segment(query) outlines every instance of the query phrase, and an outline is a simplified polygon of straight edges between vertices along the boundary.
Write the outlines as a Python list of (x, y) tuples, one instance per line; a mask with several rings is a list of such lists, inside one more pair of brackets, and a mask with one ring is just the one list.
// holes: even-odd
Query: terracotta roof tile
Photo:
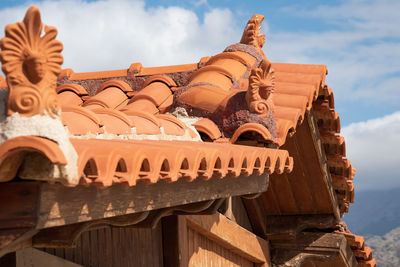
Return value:
[(5, 79), (1, 74), (0, 77), (0, 88), (6, 88), (7, 87), (7, 83)]
[(137, 134), (141, 134), (156, 135), (161, 133), (160, 131), (160, 127), (161, 125), (159, 120), (151, 113), (141, 111), (129, 110), (124, 110), (124, 112), (130, 119), (135, 127), (136, 131)]
[(5, 182), (11, 180), (15, 177), (18, 170), (24, 158), (24, 155), (28, 152), (38, 152), (43, 154), (49, 160), (54, 164), (59, 164), (64, 165), (68, 163), (63, 153), (57, 143), (48, 139), (34, 136), (20, 136), (6, 141), (0, 144), (0, 181)]
[(62, 106), (67, 105), (80, 105), (83, 103), (84, 99), (88, 94), (87, 92), (81, 85), (77, 84), (62, 84), (56, 88), (56, 91), (59, 96), (60, 101)]
[[(313, 109), (317, 122), (324, 150), (327, 156), (329, 169), (331, 173), (334, 187), (337, 191), (339, 202), (342, 212), (348, 211), (348, 204), (354, 201), (354, 187), (351, 181), (354, 176), (355, 170), (351, 165), (350, 161), (345, 158), (346, 154), (345, 143), (344, 138), (339, 135), (340, 131), (340, 119), (338, 114), (334, 109), (334, 98), (331, 88), (325, 85), (326, 66), (318, 65), (308, 65), (277, 63), (272, 63), (272, 67), (275, 71), (275, 91), (272, 96), (276, 119), (277, 139), (276, 143), (280, 146), (284, 144), (288, 133), (292, 134), (295, 132), (297, 125), (302, 123), (302, 118), (306, 110)], [(294, 99), (299, 96), (304, 98)], [(290, 108), (293, 110), (286, 110)]]
[[(215, 175), (222, 177), (228, 175), (234, 176), (255, 174), (260, 175), (265, 172), (270, 173), (276, 172), (281, 173), (290, 171), (293, 166), (293, 162), (286, 151), (264, 148), (257, 148), (227, 144), (193, 142), (185, 141), (153, 141), (149, 140), (137, 141), (88, 139), (90, 140), (70, 139), (79, 155), (78, 166), (84, 184), (93, 184), (100, 187), (109, 186), (114, 183), (121, 183), (133, 187), (139, 180), (148, 183), (154, 183), (161, 179), (171, 183), (181, 177), (189, 181), (200, 177), (208, 179)], [(124, 172), (116, 171), (123, 168)], [(123, 164), (124, 168), (118, 167)]]
[(345, 237), (354, 255), (355, 256), (359, 266), (370, 267), (374, 267), (376, 266), (376, 262), (373, 258), (371, 247), (365, 246), (364, 242), (364, 238), (361, 236), (355, 235), (350, 232), (347, 226), (344, 222), (340, 222), (341, 226), (341, 230), (336, 230), (335, 233), (343, 234)]
[(359, 266), (362, 267), (374, 267), (378, 266), (376, 264), (376, 260), (374, 259), (370, 259), (372, 260), (364, 261), (362, 260), (358, 261)]
[(91, 109), (102, 122), (104, 128), (107, 133), (122, 135), (125, 134), (130, 134), (131, 132), (131, 128), (134, 127), (134, 124), (126, 114), (120, 111), (114, 109), (108, 108), (94, 108), (96, 109)]
[(201, 119), (195, 123), (193, 125), (198, 132), (206, 134), (210, 139), (210, 140), (214, 140), (219, 139), (222, 135), (216, 124), (212, 121), (206, 118), (203, 118)]
[(69, 132), (74, 135), (84, 135), (90, 133), (94, 134), (98, 133), (102, 133), (104, 132), (101, 128), (104, 124), (101, 119), (101, 118), (97, 116), (94, 112), (89, 109), (78, 106), (63, 106), (62, 109), (61, 118), (64, 125), (68, 127)]
[(364, 249), (360, 250), (354, 250), (353, 253), (357, 259), (367, 260), (371, 260), (372, 258), (372, 251), (370, 247), (366, 246), (365, 245)]
[(259, 124), (255, 123), (247, 123), (245, 124), (244, 124), (237, 129), (234, 134), (230, 139), (231, 143), (236, 143), (236, 142), (241, 134), (242, 135), (245, 132), (255, 132), (259, 134), (266, 140), (271, 140), (272, 138), (272, 136), (268, 129)]
[(118, 87), (112, 86), (113, 87), (108, 87), (103, 90), (102, 90), (97, 94), (94, 96), (89, 97), (83, 104), (83, 106), (90, 109), (102, 107), (103, 108), (110, 108), (114, 109), (116, 108), (126, 101), (128, 98), (125, 92), (123, 91)]

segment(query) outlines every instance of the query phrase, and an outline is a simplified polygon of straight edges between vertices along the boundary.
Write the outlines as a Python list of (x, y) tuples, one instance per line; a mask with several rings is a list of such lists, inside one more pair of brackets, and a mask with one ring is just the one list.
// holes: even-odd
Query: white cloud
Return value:
[(362, 122), (354, 123), (342, 128), (342, 134), (345, 138), (346, 142), (347, 157), (351, 160), (352, 164), (357, 168), (356, 176), (354, 181), (357, 191), (371, 189), (385, 189), (393, 187), (400, 187), (400, 110), (394, 113), (383, 117)]
[(272, 28), (270, 35), (270, 49), (267, 54), (275, 61), (316, 64), (324, 64), (328, 66), (329, 74), (326, 81), (334, 90), (336, 99), (340, 101), (348, 99), (379, 102), (387, 104), (388, 97), (386, 92), (392, 92), (390, 99), (394, 101), (400, 101), (400, 90), (392, 90), (392, 82), (386, 80), (400, 77), (400, 19), (398, 12), (400, 8), (400, 0), (374, 0), (370, 1), (350, 0), (337, 5), (320, 5), (307, 10), (297, 7), (285, 8), (291, 15), (309, 19), (315, 19), (316, 23), (323, 23), (331, 26), (314, 32), (309, 31), (299, 32), (280, 32)]
[[(63, 0), (59, 1), (46, 1), (32, 4), (37, 5), (41, 12), (43, 22), (48, 25), (56, 26), (59, 32), (58, 39), (64, 43), (64, 68), (72, 68), (77, 72), (107, 70), (128, 68), (131, 63), (140, 62), (145, 66), (158, 66), (191, 63), (198, 62), (201, 57), (215, 54), (220, 52), (228, 45), (240, 40), (241, 32), (241, 27), (237, 27), (233, 15), (229, 9), (210, 9), (204, 16), (204, 21), (201, 21), (193, 11), (176, 6), (166, 7), (147, 7), (144, 1), (112, 0), (89, 2), (78, 0)], [(19, 6), (17, 7), (0, 10), (0, 28), (4, 28), (6, 24), (22, 20), (28, 6)]]

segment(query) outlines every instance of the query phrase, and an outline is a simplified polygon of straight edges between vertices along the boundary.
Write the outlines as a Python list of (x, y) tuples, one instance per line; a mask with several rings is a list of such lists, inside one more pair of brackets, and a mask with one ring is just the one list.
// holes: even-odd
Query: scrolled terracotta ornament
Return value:
[(271, 96), (274, 91), (275, 81), (274, 72), (271, 67), (271, 63), (265, 58), (264, 58), (259, 68), (252, 69), (249, 79), (249, 87), (246, 93), (246, 100), (250, 111), (262, 115), (266, 115), (273, 107), (273, 102)]
[[(44, 26), (41, 20), (39, 11), (37, 7), (33, 6), (28, 9), (23, 21), (13, 24), (7, 25), (5, 31), (5, 36), (0, 42), (1, 51), (0, 58), (2, 64), (2, 69), (6, 76), (9, 89), (9, 95), (7, 101), (7, 116), (17, 112), (23, 116), (32, 116), (38, 114), (54, 117), (58, 116), (60, 111), (60, 105), (58, 101), (55, 89), (58, 75), (61, 71), (61, 66), (63, 59), (61, 52), (63, 48), (62, 43), (56, 40), (57, 28), (49, 26)], [(41, 34), (44, 27), (44, 35)]]
[(262, 48), (265, 42), (265, 34), (260, 34), (261, 26), (264, 16), (257, 14), (256, 14), (252, 16), (252, 17), (248, 22), (242, 36), (240, 43), (254, 46), (256, 48), (261, 51)]

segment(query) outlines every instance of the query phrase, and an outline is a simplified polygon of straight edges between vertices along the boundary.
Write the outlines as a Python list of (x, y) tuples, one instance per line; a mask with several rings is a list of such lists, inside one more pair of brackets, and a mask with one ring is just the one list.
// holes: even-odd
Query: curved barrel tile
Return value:
[(122, 91), (119, 87), (111, 86), (113, 87), (108, 87), (103, 90), (97, 94), (86, 99), (86, 100), (83, 104), (83, 106), (89, 109), (100, 108), (109, 108), (114, 109), (116, 108), (125, 102), (128, 98), (128, 97), (123, 90)]
[(25, 152), (38, 152), (44, 155), (48, 160), (54, 164), (66, 165), (67, 161), (63, 153), (57, 143), (48, 139), (34, 136), (22, 136), (7, 140), (0, 145), (0, 181), (3, 182), (11, 180), (14, 178), (24, 158)]
[(220, 138), (222, 135), (218, 127), (214, 122), (209, 119), (205, 118), (201, 119), (192, 125), (196, 128), (195, 129), (200, 133), (203, 133), (207, 135), (209, 139), (213, 141)]
[(272, 141), (273, 138), (271, 134), (268, 129), (260, 124), (256, 123), (246, 123), (238, 128), (234, 133), (230, 140), (231, 143), (235, 143), (242, 134), (246, 132), (254, 132), (259, 134), (267, 141)]
[(127, 115), (117, 110), (108, 108), (97, 108), (91, 110), (102, 120), (104, 128), (105, 128), (105, 132), (109, 133), (122, 135), (125, 134), (129, 134), (131, 133), (131, 129), (134, 125), (133, 123)]
[(86, 90), (80, 85), (76, 84), (70, 84), (66, 83), (68, 84), (63, 84), (57, 87), (56, 90), (57, 94), (58, 94), (61, 106), (75, 105), (78, 106), (82, 104), (83, 103), (83, 99), (82, 98), (87, 96), (88, 94)]
[(104, 131), (100, 128), (104, 125), (100, 117), (90, 110), (82, 107), (76, 106), (63, 106), (62, 109), (61, 118), (64, 125), (68, 127), (69, 132), (73, 135), (85, 135), (89, 133), (95, 134), (97, 133), (101, 133)]

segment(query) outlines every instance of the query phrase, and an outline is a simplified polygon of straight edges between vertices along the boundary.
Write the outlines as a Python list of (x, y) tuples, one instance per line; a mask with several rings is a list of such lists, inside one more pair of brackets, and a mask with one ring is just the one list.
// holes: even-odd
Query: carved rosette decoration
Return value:
[(248, 107), (251, 112), (256, 113), (262, 115), (267, 115), (269, 111), (273, 108), (273, 103), (271, 95), (274, 91), (275, 81), (274, 72), (271, 67), (271, 63), (265, 58), (264, 58), (259, 68), (252, 69), (249, 79), (249, 86), (248, 90), (246, 94), (246, 99)]
[[(38, 8), (33, 6), (29, 8), (23, 21), (15, 24), (6, 25), (5, 36), (0, 43), (1, 50), (0, 59), (2, 63), (2, 69), (6, 76), (9, 89), (9, 95), (7, 101), (7, 116), (17, 112), (23, 116), (32, 116), (38, 114), (44, 115), (48, 114), (52, 117), (58, 116), (60, 111), (60, 107), (55, 89), (58, 75), (60, 73), (63, 60), (61, 53), (63, 47), (61, 43), (55, 39), (57, 32), (55, 27), (47, 26), (43, 26)], [(41, 34), (44, 27), (44, 35)]]
[(240, 43), (255, 46), (253, 47), (257, 48), (263, 55), (262, 48), (265, 42), (265, 34), (260, 34), (261, 26), (264, 16), (257, 14), (256, 14), (252, 16), (252, 17), (248, 22), (242, 36)]

